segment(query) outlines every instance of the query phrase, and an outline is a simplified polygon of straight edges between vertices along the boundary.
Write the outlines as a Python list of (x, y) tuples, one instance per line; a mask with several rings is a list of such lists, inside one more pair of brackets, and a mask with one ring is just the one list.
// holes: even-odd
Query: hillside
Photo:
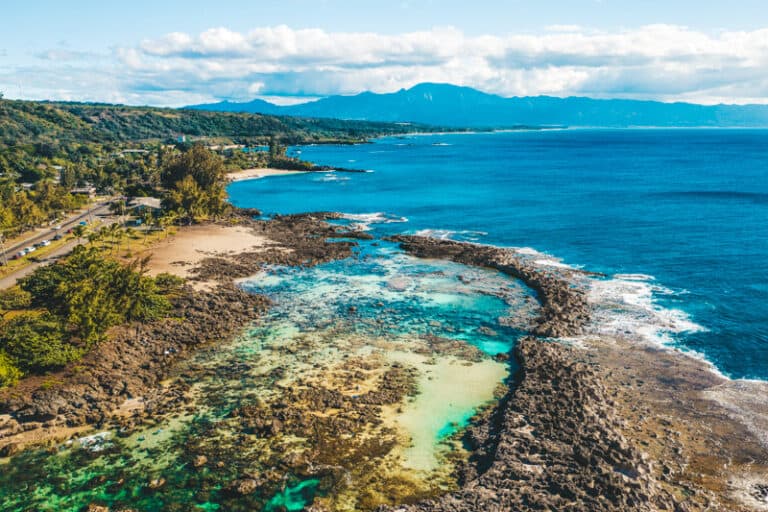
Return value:
[(395, 122), (414, 122), (445, 126), (508, 128), (518, 126), (665, 127), (768, 127), (768, 105), (726, 105), (708, 106), (686, 103), (669, 103), (629, 100), (600, 100), (580, 97), (560, 98), (543, 96), (506, 98), (481, 92), (471, 88), (442, 84), (425, 83), (409, 89), (387, 94), (363, 93), (353, 96), (332, 96), (304, 104), (280, 107), (261, 100), (244, 103), (225, 102), (187, 107), (208, 111), (255, 112), (290, 115)]
[(237, 113), (230, 113), (92, 104), (39, 102), (0, 100), (0, 145), (10, 146), (55, 141), (61, 143), (74, 142), (79, 143), (138, 142), (150, 140), (174, 139), (178, 136), (224, 138), (239, 142), (265, 142), (274, 136), (287, 143), (341, 141), (356, 141), (377, 136), (425, 128), (361, 121), (342, 121), (330, 119), (311, 119)]

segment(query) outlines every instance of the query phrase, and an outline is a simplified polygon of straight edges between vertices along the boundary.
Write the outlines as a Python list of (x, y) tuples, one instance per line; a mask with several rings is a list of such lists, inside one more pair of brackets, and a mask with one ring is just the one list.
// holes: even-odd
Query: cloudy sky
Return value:
[(50, 1), (26, 0), (3, 5), (0, 41), (0, 91), (11, 98), (95, 101), (174, 106), (226, 99), (240, 101), (262, 97), (282, 104), (334, 94), (354, 94), (362, 91), (391, 92), (426, 81), (455, 83), (506, 96), (543, 95), (635, 98), (706, 103), (768, 103), (768, 11), (764, 0), (487, 0), (393, 0), (389, 2), (362, 0), (199, 1), (137, 0), (121, 3), (91, 0)]

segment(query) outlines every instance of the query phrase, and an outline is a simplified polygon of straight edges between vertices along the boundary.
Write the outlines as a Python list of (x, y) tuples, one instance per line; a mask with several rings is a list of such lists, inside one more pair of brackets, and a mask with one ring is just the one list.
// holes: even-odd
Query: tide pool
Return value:
[(768, 378), (768, 130), (666, 130), (577, 130), (391, 137), (356, 146), (301, 146), (301, 157), (319, 164), (373, 170), (363, 174), (325, 173), (238, 182), (228, 188), (233, 204), (262, 209), (266, 214), (330, 210), (348, 213), (350, 222), (381, 235), (406, 232), (537, 250), (541, 260), (553, 261), (552, 254), (565, 263), (608, 274), (610, 281), (596, 287), (592, 295), (610, 332), (638, 334), (650, 342), (676, 346), (710, 360), (724, 373), (735, 378)]
[(446, 262), (417, 260), (400, 252), (391, 244), (363, 243), (354, 257), (310, 268), (272, 267), (239, 283), (244, 289), (269, 296), (275, 304), (266, 316), (245, 329), (238, 339), (206, 348), (178, 367), (166, 384), (185, 398), (169, 412), (135, 428), (106, 430), (47, 450), (28, 451), (10, 460), (0, 471), (0, 510), (80, 511), (90, 503), (142, 510), (300, 510), (314, 501), (335, 510), (372, 510), (379, 505), (434, 495), (455, 488), (454, 463), (467, 455), (455, 437), (477, 411), (492, 404), (513, 367), (491, 356), (509, 351), (538, 310), (528, 288), (500, 273)]

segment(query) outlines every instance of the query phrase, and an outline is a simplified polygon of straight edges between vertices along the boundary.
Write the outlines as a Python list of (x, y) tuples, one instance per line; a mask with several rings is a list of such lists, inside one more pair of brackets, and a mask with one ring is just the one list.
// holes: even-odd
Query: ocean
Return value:
[[(376, 507), (371, 495), (403, 502), (456, 487), (453, 465), (469, 456), (459, 436), (478, 411), (497, 402), (517, 365), (503, 357), (529, 329), (539, 310), (529, 288), (500, 272), (405, 255), (393, 242), (360, 241), (353, 257), (308, 268), (270, 266), (238, 283), (246, 290), (270, 297), (271, 310), (234, 337), (203, 349), (179, 364), (173, 375), (187, 383), (190, 402), (175, 412), (129, 430), (109, 429), (50, 448), (24, 451), (0, 470), (0, 509), (78, 511), (93, 503), (146, 510), (301, 510), (317, 500), (332, 510)], [(597, 273), (583, 276), (594, 318), (583, 338), (596, 334), (616, 335), (635, 342), (678, 348), (711, 362), (714, 369), (730, 377), (768, 380), (768, 243), (765, 226), (768, 216), (768, 130), (566, 130), (560, 131), (417, 135), (385, 138), (357, 146), (311, 146), (290, 148), (291, 153), (320, 164), (373, 171), (364, 173), (326, 172), (235, 182), (227, 188), (233, 204), (261, 209), (265, 215), (325, 210), (345, 213), (338, 222), (378, 235), (408, 233), (512, 247), (539, 268), (570, 266)], [(260, 423), (234, 413), (244, 407), (285, 418), (317, 418), (313, 428), (271, 435), (255, 430)], [(375, 407), (366, 405), (391, 378), (415, 391)], [(243, 475), (273, 475), (252, 492), (231, 492)], [(336, 396), (350, 397), (338, 413), (328, 414)], [(192, 464), (202, 452), (209, 462), (201, 467)], [(406, 474), (408, 485), (391, 485)]]
[(675, 347), (707, 360), (729, 378), (768, 379), (768, 130), (665, 129), (647, 130), (582, 130), (414, 135), (378, 139), (369, 144), (349, 146), (303, 146), (289, 149), (291, 153), (318, 164), (373, 171), (366, 173), (316, 173), (237, 182), (228, 187), (234, 205), (260, 208), (265, 214), (329, 211), (345, 212), (350, 223), (379, 235), (405, 232), (520, 248), (548, 265), (568, 265), (607, 274), (592, 286), (593, 301), (599, 305), (597, 318), (607, 332), (637, 334), (643, 341)]

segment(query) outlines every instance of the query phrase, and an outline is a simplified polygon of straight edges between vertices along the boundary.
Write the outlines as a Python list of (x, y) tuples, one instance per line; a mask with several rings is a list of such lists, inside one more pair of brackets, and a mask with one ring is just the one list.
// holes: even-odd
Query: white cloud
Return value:
[[(67, 97), (120, 97), (130, 101), (175, 105), (220, 98), (243, 100), (259, 96), (300, 97), (355, 93), (365, 90), (388, 92), (426, 81), (458, 83), (505, 96), (546, 94), (559, 96), (582, 95), (710, 102), (768, 102), (768, 30), (705, 33), (680, 26), (659, 24), (613, 32), (595, 31), (572, 25), (549, 26), (541, 34), (520, 34), (471, 36), (451, 27), (391, 35), (368, 32), (330, 32), (319, 29), (294, 29), (287, 26), (261, 27), (243, 34), (220, 26), (195, 35), (176, 32), (126, 48), (114, 49), (114, 63), (93, 62), (86, 59), (72, 65), (78, 68), (71, 77), (59, 77), (55, 86), (47, 84), (52, 95), (66, 91)], [(47, 71), (35, 79), (31, 71), (27, 74), (41, 92), (46, 89)], [(61, 54), (41, 53), (40, 58), (65, 57)], [(114, 89), (100, 90), (101, 85), (114, 83)], [(65, 55), (77, 57), (76, 51)]]

